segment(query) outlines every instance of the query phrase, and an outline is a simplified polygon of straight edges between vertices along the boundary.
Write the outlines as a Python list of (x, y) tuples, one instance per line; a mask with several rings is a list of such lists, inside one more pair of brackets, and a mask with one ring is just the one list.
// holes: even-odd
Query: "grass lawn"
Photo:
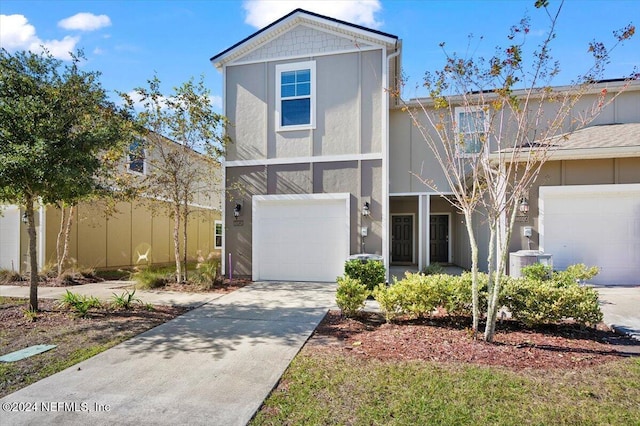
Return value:
[(578, 370), (513, 371), (504, 368), (415, 361), (382, 361), (362, 359), (354, 356), (303, 350), (292, 363), (279, 384), (252, 422), (252, 425), (334, 424), (373, 425), (524, 425), (640, 425), (640, 358), (624, 359), (593, 368)]
[(512, 369), (501, 367), (416, 360), (380, 360), (355, 356), (348, 353), (305, 347), (294, 360), (275, 389), (252, 421), (252, 425), (439, 425), (640, 425), (640, 358), (624, 358), (593, 367), (577, 369)]

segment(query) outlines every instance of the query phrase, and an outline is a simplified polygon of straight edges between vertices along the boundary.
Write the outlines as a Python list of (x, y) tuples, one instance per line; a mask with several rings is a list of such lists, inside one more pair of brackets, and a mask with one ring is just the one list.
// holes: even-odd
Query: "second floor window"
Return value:
[(128, 163), (127, 161), (128, 170), (136, 173), (145, 174), (146, 172), (146, 166), (145, 162), (146, 158), (146, 154), (143, 143), (138, 140), (136, 140), (130, 144), (128, 154)]
[(455, 109), (455, 113), (460, 140), (458, 147), (458, 151), (460, 155), (474, 155), (480, 153), (486, 139), (486, 135), (488, 124), (486, 112), (481, 109), (473, 107), (460, 107)]
[(315, 127), (315, 61), (276, 65), (276, 124), (277, 130), (288, 130), (307, 129)]

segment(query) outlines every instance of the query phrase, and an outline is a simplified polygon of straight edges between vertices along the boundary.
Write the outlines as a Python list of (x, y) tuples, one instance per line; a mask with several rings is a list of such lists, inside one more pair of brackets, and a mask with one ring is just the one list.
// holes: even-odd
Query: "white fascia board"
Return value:
[[(236, 59), (248, 54), (262, 46), (269, 41), (276, 38), (281, 34), (298, 25), (310, 24), (314, 29), (323, 30), (343, 37), (356, 36), (367, 42), (382, 45), (394, 45), (397, 39), (375, 32), (346, 25), (342, 23), (327, 19), (306, 14), (302, 12), (294, 14), (272, 26), (268, 30), (261, 34), (254, 34), (256, 38), (247, 40), (243, 43), (230, 50), (216, 60), (213, 64), (219, 71), (222, 67)], [(331, 29), (334, 31), (327, 31)], [(274, 58), (278, 60), (281, 58)]]
[[(571, 160), (603, 159), (636, 157), (640, 156), (640, 146), (634, 146), (632, 147), (596, 148), (590, 148), (558, 150), (550, 150), (546, 161)], [(510, 153), (505, 153), (501, 155), (491, 153), (489, 157), (491, 161), (497, 161), (501, 159), (506, 162), (511, 162)], [(513, 160), (523, 162), (528, 160), (528, 152), (522, 152)]]
[(324, 19), (319, 17), (303, 14), (302, 14), (301, 19), (302, 21), (313, 22), (322, 27), (334, 29), (335, 34), (344, 35), (355, 34), (359, 36), (364, 40), (368, 40), (379, 43), (379, 44), (394, 45), (397, 39), (392, 37), (384, 36), (386, 35), (351, 26), (346, 26), (342, 23)]
[(282, 158), (261, 159), (251, 160), (245, 160), (225, 161), (225, 167), (241, 167), (254, 166), (277, 165), (291, 164), (310, 163), (317, 163), (336, 162), (355, 161), (360, 160), (364, 161), (369, 160), (381, 160), (383, 156), (381, 153), (372, 153), (368, 154), (339, 155), (327, 156), (294, 157)]

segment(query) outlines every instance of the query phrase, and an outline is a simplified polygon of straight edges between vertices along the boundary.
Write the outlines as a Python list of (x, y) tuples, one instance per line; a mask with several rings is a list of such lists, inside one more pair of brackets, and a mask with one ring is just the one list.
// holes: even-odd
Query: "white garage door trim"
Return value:
[[(260, 264), (262, 255), (259, 251), (262, 246), (263, 231), (259, 224), (263, 221), (266, 209), (271, 206), (307, 206), (316, 206), (319, 210), (324, 205), (333, 205), (338, 208), (344, 205), (344, 214), (339, 216), (337, 226), (341, 228), (335, 230), (339, 237), (332, 246), (331, 256), (336, 264), (329, 271), (323, 279), (317, 279), (317, 274), (310, 273), (308, 278), (301, 276), (294, 280), (303, 281), (334, 281), (336, 276), (340, 275), (337, 270), (342, 270), (343, 264), (349, 254), (350, 244), (350, 193), (335, 193), (331, 194), (299, 194), (277, 195), (257, 195), (252, 197), (252, 275), (254, 281), (281, 279), (272, 275), (263, 273), (265, 266)], [(324, 256), (328, 254), (319, 251), (317, 256)], [(335, 259), (341, 259), (338, 266)], [(282, 274), (286, 278), (286, 274)]]
[(0, 213), (0, 268), (16, 271), (20, 272), (20, 238), (21, 216), (20, 207), (13, 205), (0, 207), (2, 210)]
[[(591, 281), (597, 284), (638, 284), (640, 263), (640, 184), (615, 184), (611, 185), (585, 185), (540, 187), (539, 199), (540, 213), (540, 248), (554, 256), (554, 268), (563, 269), (570, 263), (587, 263), (601, 268), (601, 273)], [(553, 232), (566, 233), (566, 240), (559, 240), (557, 234), (549, 235)], [(563, 202), (567, 205), (566, 211), (554, 211), (558, 206), (563, 207)], [(605, 228), (592, 225), (594, 220)], [(567, 216), (564, 221), (559, 215)], [(553, 220), (560, 220), (560, 226)], [(586, 247), (582, 251), (579, 247)]]

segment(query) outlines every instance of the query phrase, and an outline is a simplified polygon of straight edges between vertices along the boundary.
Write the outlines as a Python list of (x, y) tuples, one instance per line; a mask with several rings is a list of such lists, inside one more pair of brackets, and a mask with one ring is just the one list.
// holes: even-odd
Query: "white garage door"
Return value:
[(591, 282), (598, 284), (621, 285), (626, 284), (640, 284), (640, 184), (627, 184), (623, 185), (600, 185), (578, 186), (540, 187), (540, 245), (545, 252), (553, 255), (554, 268), (561, 270), (572, 264), (579, 263), (600, 267), (600, 273)]
[(16, 206), (3, 206), (0, 215), (0, 268), (5, 269), (19, 271), (20, 265), (20, 209)]
[(349, 194), (309, 194), (307, 195), (270, 195), (253, 197), (252, 218), (252, 256), (253, 280), (304, 281), (319, 281), (330, 282), (335, 281), (336, 277), (343, 274), (344, 263), (349, 254)]

